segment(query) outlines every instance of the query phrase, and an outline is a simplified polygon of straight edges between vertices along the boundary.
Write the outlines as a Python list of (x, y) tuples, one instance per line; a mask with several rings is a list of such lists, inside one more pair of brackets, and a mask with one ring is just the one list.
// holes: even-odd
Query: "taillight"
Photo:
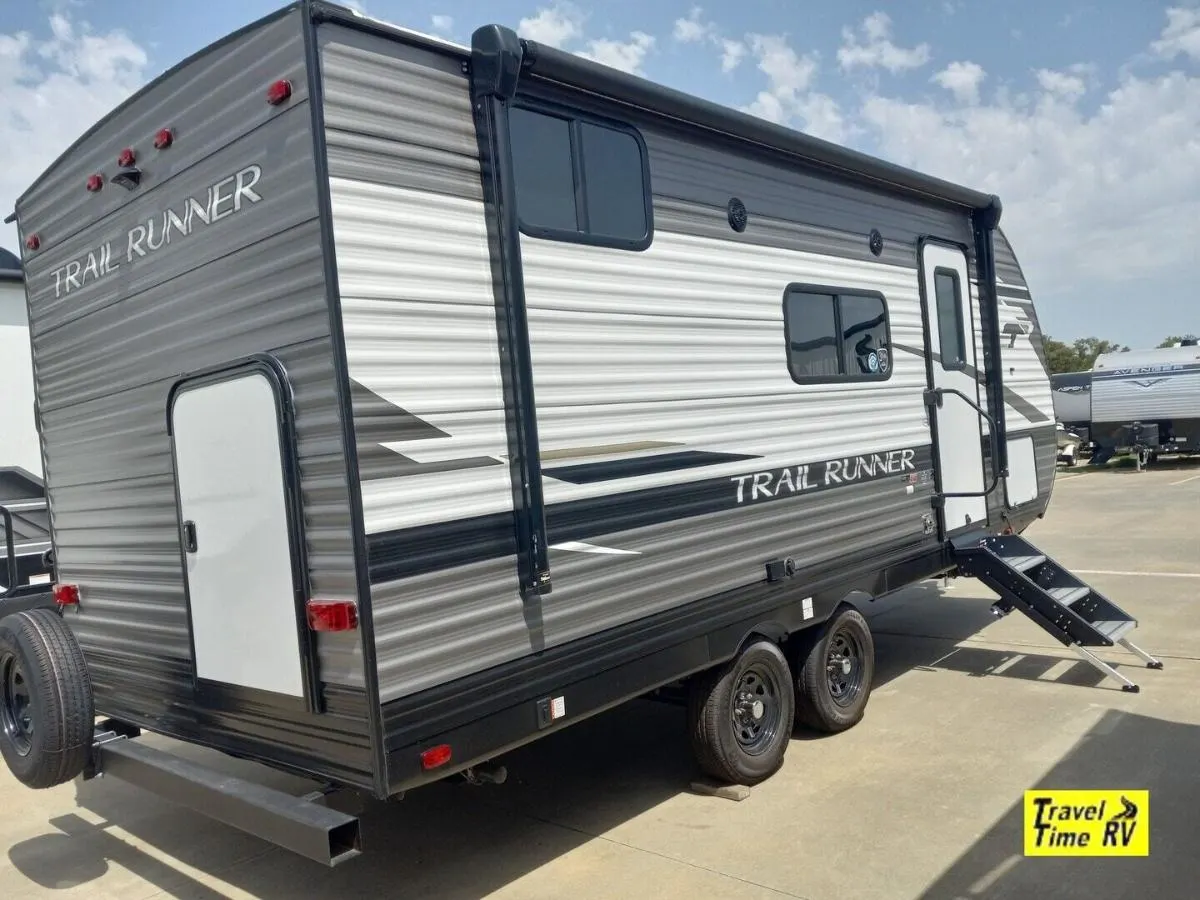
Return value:
[(441, 744), (428, 749), (421, 753), (420, 758), (423, 769), (428, 770), (439, 767), (450, 761), (452, 754), (452, 750), (449, 744)]
[(171, 146), (174, 138), (173, 131), (169, 128), (165, 128), (158, 131), (155, 136), (153, 144), (156, 149), (161, 150), (165, 149)]
[(89, 192), (98, 192), (103, 187), (103, 176), (99, 174), (92, 174), (87, 180), (86, 187)]
[(133, 149), (127, 148), (122, 150), (118, 158), (118, 165), (122, 167), (129, 167), (134, 165), (136, 159), (136, 155)]
[(35, 234), (26, 237), (25, 244), (26, 248), (31, 251), (36, 251), (41, 247), (40, 237)]
[(53, 594), (55, 602), (59, 607), (72, 606), (77, 606), (80, 601), (80, 592), (78, 586), (73, 584), (55, 584), (53, 588)]
[(358, 624), (357, 608), (353, 601), (343, 600), (313, 600), (307, 602), (307, 618), (310, 629), (317, 632), (344, 632), (356, 629)]
[(292, 85), (290, 81), (286, 79), (280, 79), (271, 84), (267, 91), (266, 98), (268, 103), (272, 105), (278, 105), (284, 102), (291, 97), (292, 91)]

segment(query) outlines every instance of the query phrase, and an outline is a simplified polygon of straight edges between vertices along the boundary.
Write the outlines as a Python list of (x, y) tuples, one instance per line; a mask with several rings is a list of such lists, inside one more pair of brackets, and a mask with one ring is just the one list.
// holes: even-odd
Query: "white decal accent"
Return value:
[(641, 555), (641, 552), (600, 546), (584, 542), (574, 541), (549, 545), (551, 549), (563, 550), (606, 555)]
[(207, 187), (203, 201), (192, 196), (181, 202), (182, 213), (167, 209), (130, 228), (122, 241), (109, 241), (52, 271), (56, 298), (62, 297), (119, 269), (122, 263), (117, 261), (114, 243), (120, 248), (123, 242), (123, 262), (129, 263), (171, 244), (174, 235), (177, 241), (193, 234), (201, 222), (205, 226), (241, 211), (245, 204), (255, 204), (263, 198), (254, 188), (262, 176), (262, 168), (255, 163)]

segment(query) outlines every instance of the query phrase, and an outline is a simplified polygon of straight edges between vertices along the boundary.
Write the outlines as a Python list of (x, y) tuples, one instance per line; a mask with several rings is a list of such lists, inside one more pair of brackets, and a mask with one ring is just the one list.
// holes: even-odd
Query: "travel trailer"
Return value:
[(883, 162), (487, 26), (462, 47), (321, 3), (300, 2), (241, 30), (168, 71), (89, 130), (18, 199), (41, 441), (53, 518), (55, 610), (15, 614), (0, 622), (0, 669), (31, 687), (4, 695), (4, 759), (31, 788), (104, 775), (137, 783), (329, 865), (361, 852), (356, 817), (247, 782), (143, 744), (144, 729), (384, 799), (451, 775), (500, 782), (503, 753), (640, 695), (683, 687), (698, 767), (716, 780), (755, 785), (780, 767), (795, 723), (835, 733), (861, 721), (874, 675), (873, 639), (860, 609), (898, 588), (945, 573), (979, 577), (998, 591), (997, 615), (1019, 609), (1131, 691), (1138, 686), (1088, 649), (1128, 643), (1134, 620), (1019, 536), (1047, 508), (1054, 480), (1055, 420), (1038, 319), (994, 196)]
[(49, 549), (48, 516), (43, 488), (39, 441), (34, 416), (34, 390), (22, 266), (19, 257), (0, 247), (0, 543), (5, 553), (5, 563), (0, 566), (0, 598), (9, 601), (0, 607), (0, 616), (15, 609), (17, 589), (21, 588), (27, 597), (21, 606), (42, 605), (48, 586), (48, 573), (42, 557)]
[(1104, 354), (1096, 358), (1092, 371), (1091, 434), (1096, 443), (1110, 451), (1142, 446), (1153, 457), (1160, 453), (1200, 454), (1200, 346), (1192, 339), (1175, 346), (1148, 350)]

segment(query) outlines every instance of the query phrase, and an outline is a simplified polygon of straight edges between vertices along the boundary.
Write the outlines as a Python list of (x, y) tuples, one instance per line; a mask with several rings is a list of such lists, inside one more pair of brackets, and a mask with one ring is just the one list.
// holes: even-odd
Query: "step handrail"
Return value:
[(941, 497), (959, 498), (986, 497), (997, 488), (1000, 478), (1008, 473), (1001, 472), (999, 453), (1000, 446), (997, 422), (991, 415), (963, 392), (953, 388), (937, 387), (924, 390), (924, 399), (927, 406), (935, 405), (941, 408), (943, 395), (948, 394), (956, 395), (969, 405), (981, 416), (986, 419), (989, 425), (989, 439), (991, 446), (991, 483), (981, 492), (940, 493)]

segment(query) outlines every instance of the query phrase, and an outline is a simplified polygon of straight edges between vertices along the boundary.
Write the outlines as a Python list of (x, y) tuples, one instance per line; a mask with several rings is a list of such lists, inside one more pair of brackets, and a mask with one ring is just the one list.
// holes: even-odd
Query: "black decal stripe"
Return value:
[(575, 484), (583, 484), (655, 474), (760, 458), (755, 455), (690, 450), (631, 458), (542, 469), (544, 476)]
[[(1005, 386), (1002, 391), (1005, 403), (1012, 407), (1031, 423), (1036, 423), (1050, 421), (1050, 417), (1009, 387)], [(925, 357), (923, 350), (899, 343), (893, 343), (893, 349), (901, 350), (919, 357)], [(966, 364), (964, 371), (979, 383), (984, 385), (985, 381), (983, 374), (975, 367)], [(934, 362), (941, 363), (940, 353), (935, 352), (930, 355)]]
[[(926, 445), (772, 470), (703, 480), (554, 504), (546, 507), (548, 544), (589, 540), (621, 532), (757, 504), (892, 478), (899, 483), (932, 467), (931, 447)], [(513, 515), (509, 512), (368, 535), (368, 555), (371, 583), (377, 584), (516, 553)]]

